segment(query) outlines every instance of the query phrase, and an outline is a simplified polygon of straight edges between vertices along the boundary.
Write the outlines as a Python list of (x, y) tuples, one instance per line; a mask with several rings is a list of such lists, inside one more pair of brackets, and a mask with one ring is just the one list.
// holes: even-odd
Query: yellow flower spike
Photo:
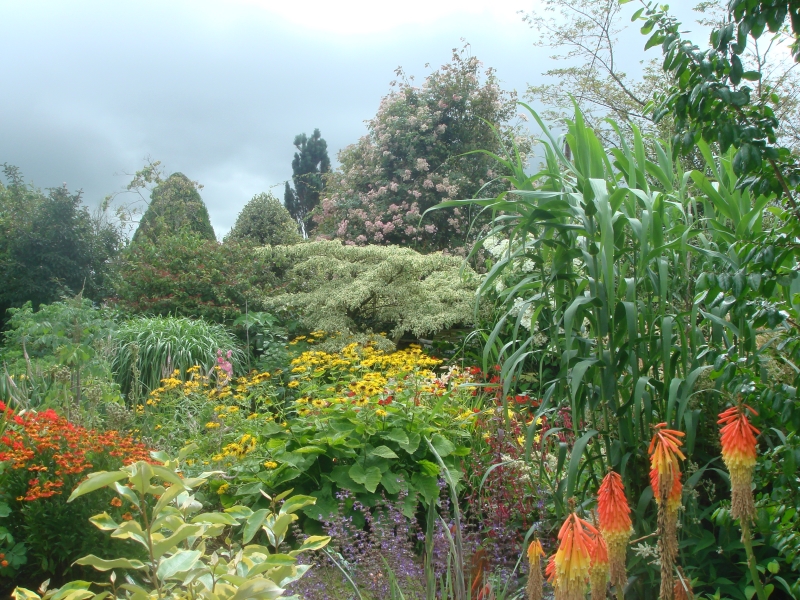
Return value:
[(585, 600), (585, 593), (588, 585), (591, 562), (591, 551), (594, 544), (593, 537), (600, 534), (592, 525), (580, 518), (574, 513), (570, 513), (558, 533), (559, 547), (547, 569), (555, 591), (555, 600)]
[(527, 551), (527, 555), (529, 563), (529, 569), (528, 580), (526, 588), (527, 596), (527, 600), (543, 600), (543, 586), (544, 582), (542, 573), (541, 562), (541, 558), (545, 555), (542, 546), (538, 539), (534, 539), (530, 544)]

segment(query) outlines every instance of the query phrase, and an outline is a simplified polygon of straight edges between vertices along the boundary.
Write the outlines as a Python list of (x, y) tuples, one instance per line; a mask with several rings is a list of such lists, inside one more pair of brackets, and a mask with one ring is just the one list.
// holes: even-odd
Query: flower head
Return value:
[(594, 542), (594, 536), (598, 536), (599, 532), (592, 525), (578, 517), (574, 512), (567, 517), (558, 534), (559, 547), (552, 561), (553, 567), (548, 566), (548, 571), (554, 587), (556, 600), (584, 600), (591, 563), (591, 553)]
[(590, 573), (591, 595), (592, 600), (602, 600), (606, 598), (606, 590), (609, 577), (609, 557), (606, 542), (601, 534), (596, 534), (590, 552), (591, 560)]
[(685, 433), (675, 430), (666, 429), (666, 423), (661, 423), (655, 426), (655, 432), (650, 444), (648, 452), (651, 458), (651, 484), (655, 483), (653, 489), (656, 501), (660, 503), (665, 499), (674, 497), (675, 483), (680, 483), (680, 460), (686, 459), (679, 447), (683, 444), (679, 438), (683, 437)]
[(543, 596), (543, 581), (541, 565), (541, 557), (545, 555), (542, 546), (538, 539), (534, 539), (529, 546), (527, 552), (529, 563), (529, 571), (528, 580), (526, 588), (527, 596), (527, 600), (542, 600)]
[(620, 590), (625, 584), (627, 579), (625, 564), (626, 560), (627, 547), (631, 532), (630, 508), (625, 493), (621, 477), (618, 473), (611, 471), (604, 477), (598, 492), (598, 507), (599, 527), (608, 549), (611, 583)]
[(719, 416), (718, 424), (723, 425), (720, 432), (722, 449), (722, 458), (730, 474), (732, 493), (732, 501), (731, 514), (736, 518), (752, 520), (755, 515), (755, 509), (751, 487), (753, 471), (756, 463), (757, 449), (757, 443), (756, 436), (761, 432), (748, 421), (747, 411), (757, 416), (757, 412), (747, 405), (743, 404), (723, 411)]

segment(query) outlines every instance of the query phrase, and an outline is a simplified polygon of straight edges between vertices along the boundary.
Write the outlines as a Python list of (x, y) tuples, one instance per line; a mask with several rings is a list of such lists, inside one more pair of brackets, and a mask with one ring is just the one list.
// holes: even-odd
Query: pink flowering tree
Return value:
[[(466, 245), (474, 208), (459, 208), (431, 213), (419, 221), (424, 211), (444, 200), (472, 198), (486, 185), (485, 194), (498, 193), (494, 183), (496, 162), (484, 154), (464, 154), (480, 149), (498, 152), (514, 138), (522, 153), (528, 153), (531, 144), (516, 116), (516, 93), (502, 91), (492, 68), (484, 70), (479, 59), (467, 55), (466, 49), (454, 50), (452, 61), (430, 74), (421, 86), (415, 86), (399, 68), (393, 91), (382, 100), (377, 115), (368, 122), (368, 134), (339, 153), (340, 168), (329, 174), (325, 194), (314, 216), (317, 236), (340, 239), (349, 244), (394, 244), (413, 247), (421, 251), (443, 250), (460, 254)], [(499, 138), (488, 122), (498, 128)]]

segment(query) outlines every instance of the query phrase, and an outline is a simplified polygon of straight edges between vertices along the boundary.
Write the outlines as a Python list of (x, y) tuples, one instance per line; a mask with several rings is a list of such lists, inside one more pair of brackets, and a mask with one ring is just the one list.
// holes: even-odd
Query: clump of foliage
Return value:
[[(195, 478), (183, 478), (178, 461), (186, 456), (186, 450), (175, 461), (159, 453), (163, 466), (140, 461), (116, 471), (100, 471), (91, 474), (70, 496), (70, 502), (98, 490), (113, 494), (117, 503), (129, 505), (131, 514), (119, 522), (106, 512), (94, 515), (90, 520), (99, 531), (110, 532), (111, 538), (128, 539), (140, 545), (145, 555), (142, 560), (127, 558), (104, 559), (91, 553), (75, 562), (104, 572), (111, 570), (110, 589), (104, 592), (105, 597), (128, 598), (132, 592), (138, 596), (180, 600), (188, 594), (225, 600), (237, 599), (276, 598), (283, 596), (284, 586), (299, 580), (309, 568), (296, 565), (297, 556), (304, 552), (324, 548), (330, 539), (324, 536), (309, 537), (296, 549), (284, 551), (283, 545), (298, 510), (315, 502), (311, 497), (285, 495), (265, 508), (255, 511), (239, 505), (224, 512), (201, 512), (202, 506), (193, 492), (208, 481), (209, 473)], [(83, 599), (95, 597), (89, 582), (75, 581), (58, 589), (47, 591), (46, 585), (40, 591), (45, 599), (68, 596)], [(243, 524), (241, 543), (234, 544), (229, 539), (221, 545), (216, 544), (224, 532)], [(14, 592), (16, 600), (41, 600), (39, 594), (18, 587)], [(126, 571), (126, 583), (118, 585), (115, 570)], [(249, 543), (258, 534), (266, 538), (267, 546)], [(118, 483), (127, 480), (126, 486)]]
[(309, 330), (323, 330), (333, 334), (326, 342), (327, 349), (336, 349), (370, 333), (387, 332), (396, 342), (405, 332), (417, 336), (432, 334), (452, 326), (471, 324), (473, 317), (476, 280), (470, 268), (462, 268), (461, 260), (439, 253), (424, 255), (408, 248), (371, 246), (349, 246), (337, 241), (319, 241), (300, 245), (259, 250), (265, 260), (290, 265), (279, 277), (283, 283), (282, 292), (264, 299), (266, 305), (291, 308)]
[(154, 242), (147, 237), (130, 246), (121, 259), (118, 271), (115, 301), (120, 309), (135, 313), (200, 317), (217, 322), (231, 322), (244, 312), (247, 303), (251, 308), (257, 308), (264, 289), (272, 281), (269, 266), (258, 254), (253, 254), (251, 244), (232, 241), (222, 244), (187, 231), (166, 235)]
[(454, 51), (452, 61), (429, 75), (421, 86), (414, 86), (399, 69), (394, 91), (382, 100), (378, 113), (368, 124), (369, 134), (339, 153), (340, 168), (329, 176), (319, 212), (314, 218), (318, 233), (359, 244), (397, 244), (416, 248), (423, 251), (444, 250), (456, 251), (466, 244), (471, 221), (477, 215), (469, 206), (446, 213), (437, 213), (420, 224), (420, 215), (443, 200), (472, 197), (496, 176), (494, 160), (483, 154), (466, 154), (480, 149), (499, 152), (505, 141), (516, 139), (521, 153), (527, 152), (531, 143), (511, 121), (516, 113), (516, 93), (502, 91), (492, 68), (482, 72), (481, 62), (463, 52)]
[[(181, 173), (174, 173), (164, 180), (158, 177), (152, 181), (157, 183), (151, 194), (150, 202), (140, 221), (132, 240), (134, 244), (145, 238), (156, 244), (160, 239), (187, 230), (206, 240), (217, 240), (210, 222), (208, 211), (199, 193), (197, 184)], [(135, 187), (137, 181), (135, 178), (130, 187)]]
[(470, 431), (477, 415), (472, 409), (477, 403), (469, 374), (456, 369), (439, 378), (431, 370), (442, 362), (425, 355), (418, 346), (390, 353), (353, 344), (335, 354), (316, 350), (324, 334), (317, 332), (293, 343), (308, 349), (291, 361), (291, 372), (254, 372), (220, 385), (195, 368), (189, 381), (166, 378), (139, 408), (138, 426), (155, 444), (173, 448), (189, 438), (199, 446), (198, 466), (223, 469), (228, 478), (216, 482), (216, 490), (225, 505), (237, 500), (252, 503), (264, 493), (273, 494), (292, 488), (318, 498), (317, 505), (304, 511), (311, 520), (322, 521), (335, 511), (337, 490), (348, 490), (370, 507), (383, 495), (396, 499), (402, 492), (406, 514), (412, 515), (419, 502), (431, 503), (438, 495), (437, 478), (441, 473), (425, 440), (429, 439), (450, 470), (461, 473), (460, 459), (469, 453)]
[(323, 191), (325, 186), (325, 174), (330, 171), (330, 162), (327, 151), (327, 143), (321, 136), (319, 129), (315, 129), (311, 137), (301, 134), (295, 137), (294, 144), (298, 151), (294, 156), (292, 163), (294, 190), (286, 181), (284, 199), (285, 207), (296, 221), (304, 237), (307, 237), (308, 233), (312, 228), (311, 215), (320, 202), (320, 195)]
[(5, 371), (0, 387), (3, 400), (21, 408), (55, 406), (65, 411), (68, 416), (83, 424), (99, 421), (102, 403), (120, 401), (119, 391), (111, 376), (110, 360), (113, 349), (111, 333), (116, 325), (116, 314), (111, 309), (99, 307), (89, 300), (80, 296), (43, 306), (34, 312), (29, 302), (19, 309), (10, 309), (10, 318), (2, 352)]
[(112, 493), (100, 494), (68, 506), (65, 497), (91, 470), (117, 467), (150, 457), (147, 448), (129, 437), (113, 431), (91, 430), (75, 425), (51, 409), (40, 412), (29, 411), (15, 414), (0, 401), (0, 407), (5, 431), (0, 441), (0, 464), (4, 465), (0, 478), (0, 498), (10, 511), (6, 522), (9, 533), (16, 542), (24, 545), (27, 561), (26, 576), (62, 576), (80, 556), (91, 550), (108, 557), (108, 540), (88, 524), (89, 517), (101, 510), (106, 510), (121, 518), (125, 512), (121, 503), (114, 502)]
[(64, 187), (51, 189), (46, 193), (25, 182), (18, 169), (5, 164), (3, 170), (7, 183), (0, 183), (0, 319), (4, 320), (8, 308), (19, 307), (28, 302), (35, 306), (56, 301), (64, 295), (72, 295), (82, 292), (85, 297), (98, 301), (109, 295), (111, 279), (110, 261), (116, 256), (121, 244), (120, 231), (106, 219), (103, 212), (93, 214), (83, 205), (80, 192), (72, 194)]
[(227, 244), (232, 241), (247, 242), (258, 246), (271, 245), (288, 245), (300, 242), (302, 238), (298, 229), (298, 225), (288, 210), (271, 193), (262, 193), (254, 196), (245, 206), (239, 214), (233, 227), (224, 239)]
[(238, 339), (223, 326), (185, 317), (139, 317), (120, 324), (112, 335), (117, 346), (112, 363), (112, 368), (123, 392), (130, 402), (135, 402), (144, 394), (159, 387), (160, 380), (176, 372), (177, 376), (184, 377), (192, 366), (200, 365), (205, 372), (210, 372), (217, 363), (218, 352), (230, 353), (227, 358), (234, 370), (240, 371), (247, 360), (243, 351), (240, 347)]

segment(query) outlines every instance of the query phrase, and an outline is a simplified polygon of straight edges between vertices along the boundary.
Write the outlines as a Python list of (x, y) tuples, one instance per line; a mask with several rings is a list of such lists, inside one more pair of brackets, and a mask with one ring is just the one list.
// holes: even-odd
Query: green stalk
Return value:
[(740, 520), (740, 525), (742, 532), (742, 542), (745, 547), (748, 565), (755, 589), (759, 600), (767, 600), (767, 596), (761, 583), (752, 546), (750, 526), (749, 522), (746, 518)]

